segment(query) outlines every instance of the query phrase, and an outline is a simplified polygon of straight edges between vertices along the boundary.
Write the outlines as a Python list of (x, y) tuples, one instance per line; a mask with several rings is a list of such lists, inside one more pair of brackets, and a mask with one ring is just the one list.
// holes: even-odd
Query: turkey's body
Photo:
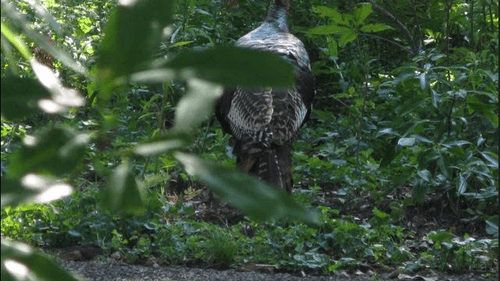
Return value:
[(236, 138), (232, 153), (236, 155), (238, 168), (272, 184), (291, 191), (293, 183), (292, 181), (291, 160), (292, 143), (303, 123), (307, 120), (311, 110), (311, 103), (314, 96), (314, 77), (312, 76), (308, 54), (302, 42), (288, 31), (287, 22), (287, 14), (289, 7), (289, 0), (276, 0), (273, 8), (265, 20), (260, 26), (239, 39), (236, 45), (243, 47), (279, 54), (295, 66), (295, 87), (287, 89), (274, 89), (268, 88), (248, 90), (244, 89), (225, 89), (217, 105), (216, 115), (224, 130)]

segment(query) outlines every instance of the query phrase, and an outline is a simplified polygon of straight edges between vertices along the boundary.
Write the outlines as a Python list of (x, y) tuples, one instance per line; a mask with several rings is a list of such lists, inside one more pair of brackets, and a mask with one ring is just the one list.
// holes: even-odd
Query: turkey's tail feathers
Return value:
[(237, 167), (241, 170), (269, 183), (269, 184), (280, 187), (290, 192), (293, 186), (291, 165), (291, 142), (287, 142), (285, 145), (267, 147), (250, 138), (246, 138), (242, 140), (237, 140), (233, 149), (233, 153), (237, 156)]

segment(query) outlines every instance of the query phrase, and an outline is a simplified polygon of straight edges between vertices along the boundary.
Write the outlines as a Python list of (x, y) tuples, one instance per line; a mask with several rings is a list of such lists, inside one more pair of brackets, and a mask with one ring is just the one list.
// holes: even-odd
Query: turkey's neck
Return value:
[(287, 22), (288, 8), (284, 2), (284, 0), (275, 0), (275, 2), (271, 10), (265, 20), (266, 23), (271, 23), (277, 27), (279, 29), (285, 32), (288, 32), (288, 26)]

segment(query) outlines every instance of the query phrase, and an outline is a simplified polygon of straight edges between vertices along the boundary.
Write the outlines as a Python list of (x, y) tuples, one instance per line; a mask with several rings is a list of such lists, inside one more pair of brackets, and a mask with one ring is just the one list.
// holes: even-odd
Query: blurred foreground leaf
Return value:
[(75, 133), (68, 129), (60, 127), (57, 127), (44, 130), (35, 137), (28, 136), (24, 139), (23, 144), (20, 148), (10, 155), (10, 163), (9, 167), (10, 175), (14, 177), (19, 177), (28, 173), (45, 174), (49, 174), (59, 176), (71, 172), (78, 165), (85, 155), (89, 138), (87, 134)]
[(35, 250), (30, 246), (26, 244), (17, 242), (10, 242), (3, 239), (1, 241), (1, 279), (5, 281), (16, 280), (49, 280), (72, 281), (77, 281), (77, 279), (70, 275), (67, 271), (60, 267), (43, 254)]
[(123, 163), (115, 169), (106, 186), (102, 191), (102, 200), (103, 206), (112, 212), (118, 212), (134, 214), (142, 214), (145, 210), (145, 206), (143, 193), (137, 183), (128, 163)]
[(316, 214), (308, 210), (293, 199), (293, 197), (285, 191), (281, 189), (272, 187), (267, 184), (237, 170), (226, 167), (204, 160), (192, 155), (179, 152), (175, 156), (185, 167), (186, 171), (190, 174), (198, 177), (210, 186), (216, 195), (233, 206), (239, 209), (249, 217), (256, 220), (267, 220), (275, 218), (287, 218), (300, 220), (307, 223), (318, 224), (318, 218)]

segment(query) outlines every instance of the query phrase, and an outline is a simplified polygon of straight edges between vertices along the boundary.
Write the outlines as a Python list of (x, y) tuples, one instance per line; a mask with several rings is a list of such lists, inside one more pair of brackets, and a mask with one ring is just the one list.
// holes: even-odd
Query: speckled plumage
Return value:
[(290, 191), (292, 187), (291, 158), (292, 142), (296, 137), (300, 128), (307, 119), (311, 110), (311, 103), (314, 96), (314, 77), (312, 76), (309, 58), (303, 43), (288, 31), (287, 20), (287, 15), (289, 8), (289, 0), (276, 0), (274, 6), (262, 24), (238, 40), (237, 45), (241, 47), (254, 49), (278, 54), (295, 66), (295, 87), (287, 89), (274, 89), (268, 88), (247, 90), (239, 88), (235, 89), (226, 89), (217, 105), (216, 114), (224, 130), (236, 137), (236, 142), (233, 148), (233, 152), (237, 157), (237, 167), (270, 183)]

